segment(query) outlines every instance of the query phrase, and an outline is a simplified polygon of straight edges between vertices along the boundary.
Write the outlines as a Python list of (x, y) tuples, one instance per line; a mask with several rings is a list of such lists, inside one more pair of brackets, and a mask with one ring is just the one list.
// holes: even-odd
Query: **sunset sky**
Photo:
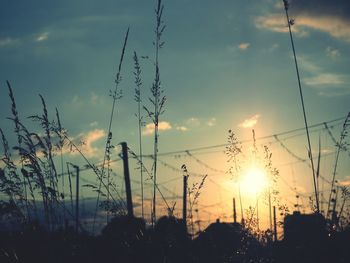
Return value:
[[(228, 169), (223, 146), (190, 152), (195, 158), (183, 151), (209, 146), (226, 144), (229, 129), (233, 130), (239, 140), (252, 140), (252, 128), (258, 138), (304, 127), (304, 123), (287, 25), (282, 1), (268, 0), (255, 1), (235, 0), (178, 0), (174, 1), (164, 0), (164, 20), (166, 27), (163, 37), (165, 44), (160, 53), (160, 75), (167, 100), (160, 124), (159, 153), (177, 152), (181, 153), (159, 156), (161, 160), (179, 169), (185, 163), (190, 172), (209, 175), (199, 202), (208, 213), (201, 216), (211, 219), (230, 217), (232, 197), (237, 195), (237, 188), (230, 175), (223, 173)], [(134, 100), (133, 51), (139, 53), (142, 70), (144, 104), (149, 105), (148, 99), (154, 74), (154, 0), (112, 0), (10, 1), (0, 0), (0, 126), (5, 132), (10, 142), (14, 140), (12, 123), (5, 118), (11, 115), (10, 101), (7, 95), (6, 79), (11, 82), (20, 114), (23, 118), (41, 112), (39, 93), (44, 97), (53, 119), (55, 106), (59, 109), (63, 123), (72, 138), (85, 141), (84, 152), (94, 163), (102, 160), (112, 102), (109, 91), (114, 89), (114, 80), (125, 32), (129, 26), (130, 30), (122, 73), (123, 98), (117, 101), (116, 112), (112, 128), (114, 145), (124, 140), (138, 154), (137, 104)], [(330, 124), (333, 135), (338, 140), (345, 117), (350, 110), (350, 3), (346, 0), (290, 0), (290, 17), (296, 20), (293, 31), (309, 125), (340, 119)], [(307, 198), (312, 192), (310, 168), (293, 157), (273, 136), (263, 140), (257, 140), (259, 151), (263, 154), (262, 145), (268, 145), (273, 155), (273, 164), (280, 170), (281, 182), (280, 188), (283, 199), (292, 210), (296, 195), (290, 188), (296, 188), (305, 195), (304, 208), (308, 212)], [(334, 160), (334, 144), (322, 125), (313, 129), (312, 138), (313, 154), (317, 156), (319, 136), (324, 156), (321, 161), (321, 174), (330, 181)], [(278, 137), (289, 150), (302, 158), (307, 159), (307, 142), (303, 129), (293, 133)], [(165, 195), (170, 199), (181, 194), (181, 173), (160, 164), (159, 182), (175, 179), (166, 185)], [(342, 152), (339, 162), (337, 178), (344, 184), (350, 183), (349, 153)], [(152, 154), (152, 122), (145, 117), (146, 124), (143, 130), (144, 154)], [(75, 153), (65, 158), (83, 165), (83, 161)], [(242, 144), (247, 156), (251, 150), (252, 142)], [(134, 180), (138, 180), (138, 172), (133, 164), (131, 172)], [(87, 180), (96, 181), (91, 173), (85, 172)], [(140, 185), (133, 184), (136, 200)], [(181, 201), (177, 200), (177, 214), (181, 211)], [(116, 162), (114, 170), (120, 172), (120, 163)], [(190, 177), (191, 184), (200, 177)], [(151, 171), (151, 161), (145, 161)], [(324, 190), (330, 187), (325, 183)], [(118, 158), (117, 149), (114, 158)]]

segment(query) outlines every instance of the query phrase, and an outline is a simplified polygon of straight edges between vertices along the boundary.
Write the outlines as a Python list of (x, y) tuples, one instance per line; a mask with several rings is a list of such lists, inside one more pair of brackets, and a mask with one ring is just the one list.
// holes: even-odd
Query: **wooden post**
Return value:
[(183, 221), (185, 225), (186, 228), (187, 225), (187, 182), (188, 176), (186, 175), (184, 176), (183, 177)]
[(233, 198), (233, 217), (234, 223), (237, 223), (237, 218), (236, 209), (236, 205), (235, 198)]
[(79, 166), (74, 165), (74, 167), (76, 170), (76, 223), (75, 230), (76, 228), (76, 233), (78, 233), (79, 221), (79, 175), (80, 169), (79, 171)]
[(271, 208), (271, 188), (269, 188), (268, 200), (269, 204), (269, 219), (270, 229), (272, 232), (272, 215), (271, 211), (272, 213)]
[(125, 183), (127, 207), (128, 217), (130, 217), (130, 218), (134, 216), (133, 211), (132, 195), (131, 190), (130, 178), (128, 160), (128, 150), (127, 143), (125, 142), (121, 142), (123, 143), (120, 143), (122, 147), (122, 153), (124, 172), (124, 177)]
[(274, 230), (273, 234), (274, 236), (274, 240), (276, 243), (277, 239), (277, 230), (276, 215), (276, 208), (277, 207), (273, 206), (273, 214)]
[(259, 201), (258, 203), (259, 200), (257, 196), (256, 211), (258, 212), (256, 213), (257, 223), (257, 231), (260, 232), (259, 217)]
[[(80, 169), (79, 166), (73, 164), (69, 162), (67, 162), (67, 168), (69, 164), (70, 165), (76, 170), (76, 192), (75, 217), (75, 229), (76, 233), (78, 233), (79, 223), (79, 173)], [(65, 227), (67, 230), (68, 224), (68, 220), (65, 220)], [(73, 211), (73, 201), (71, 196), (72, 208)]]

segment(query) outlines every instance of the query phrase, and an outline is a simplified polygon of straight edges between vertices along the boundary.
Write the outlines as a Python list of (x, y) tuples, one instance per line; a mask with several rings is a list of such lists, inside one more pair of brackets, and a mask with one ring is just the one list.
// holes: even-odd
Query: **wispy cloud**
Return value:
[(184, 126), (178, 126), (177, 125), (176, 130), (184, 132), (189, 130), (188, 129), (188, 128)]
[(90, 101), (91, 105), (95, 106), (98, 105), (104, 104), (105, 102), (103, 97), (99, 95), (94, 92), (92, 92), (90, 96)]
[(48, 39), (49, 33), (50, 32), (46, 32), (42, 33), (34, 39), (37, 41), (38, 42), (46, 41)]
[(345, 78), (343, 75), (337, 74), (326, 73), (322, 73), (316, 76), (305, 78), (303, 80), (306, 85), (314, 86), (321, 85), (329, 85), (333, 86), (338, 85), (345, 84)]
[(340, 180), (338, 180), (339, 185), (344, 186), (350, 186), (350, 176), (346, 176), (344, 179)]
[(253, 116), (247, 119), (246, 119), (239, 124), (238, 126), (244, 128), (252, 128), (257, 124), (258, 120), (261, 117), (259, 116), (261, 115), (257, 114)]
[[(257, 17), (255, 20), (255, 26), (259, 29), (264, 29), (269, 30), (275, 32), (283, 33), (287, 33), (288, 31), (288, 26), (285, 17), (281, 14), (269, 14), (269, 15)], [(299, 26), (300, 24), (293, 26), (293, 31), (297, 36), (302, 37), (308, 36), (308, 32), (304, 30)]]
[(338, 49), (330, 47), (328, 47), (327, 46), (326, 51), (327, 56), (333, 59), (335, 59), (339, 57), (340, 57), (340, 51)]
[(96, 129), (86, 133), (82, 133), (77, 136), (78, 140), (79, 138), (83, 143), (81, 149), (84, 154), (89, 158), (97, 156), (99, 154), (99, 150), (95, 145), (94, 147), (94, 143), (98, 141), (102, 138), (106, 136), (106, 132), (104, 130), (100, 129)]
[(340, 17), (332, 16), (303, 16), (298, 19), (297, 23), (298, 23), (302, 26), (304, 26), (327, 33), (333, 37), (335, 38), (342, 39), (348, 41), (350, 41), (350, 22)]
[(300, 68), (306, 72), (309, 76), (302, 79), (302, 82), (306, 85), (311, 87), (317, 90), (318, 95), (326, 97), (334, 97), (346, 95), (350, 94), (350, 89), (349, 85), (350, 81), (350, 76), (343, 74), (323, 72), (325, 71), (317, 65), (309, 60), (306, 56), (300, 56), (298, 57), (300, 64)]
[[(318, 74), (322, 72), (322, 69), (317, 65), (310, 60), (307, 56), (300, 55), (299, 54), (298, 59), (301, 69), (307, 71), (309, 73), (311, 73)], [(295, 59), (292, 57), (291, 55), (291, 59)]]
[(205, 123), (210, 127), (212, 127), (216, 125), (216, 118), (211, 118)]
[(238, 46), (238, 47), (241, 51), (245, 51), (246, 50), (250, 47), (250, 43), (244, 42), (245, 43), (240, 43)]
[[(342, 17), (338, 17), (333, 15), (321, 15), (303, 14), (299, 14), (297, 17), (293, 26), (293, 31), (296, 35), (301, 37), (308, 36), (309, 32), (305, 29), (317, 30), (328, 34), (334, 38), (344, 40), (350, 42), (350, 22), (346, 19)], [(287, 24), (286, 19), (282, 14), (271, 14), (259, 17), (255, 19), (255, 24), (257, 28), (270, 30), (276, 32), (288, 32), (288, 28)]]
[(201, 123), (199, 119), (195, 117), (192, 117), (188, 119), (187, 118), (186, 122), (188, 125), (193, 126), (199, 126)]
[[(164, 131), (172, 129), (172, 127), (170, 123), (165, 121), (161, 121), (163, 122), (159, 122), (158, 126), (158, 130), (160, 131)], [(145, 135), (149, 135), (153, 134), (154, 130), (154, 125), (153, 123), (149, 123), (144, 127), (143, 134)]]
[(3, 47), (11, 47), (15, 46), (19, 44), (19, 40), (17, 39), (15, 39), (10, 37), (6, 37), (4, 38), (0, 38), (0, 48)]
[(90, 123), (89, 126), (92, 127), (96, 127), (98, 124), (98, 122), (96, 121), (94, 121)]

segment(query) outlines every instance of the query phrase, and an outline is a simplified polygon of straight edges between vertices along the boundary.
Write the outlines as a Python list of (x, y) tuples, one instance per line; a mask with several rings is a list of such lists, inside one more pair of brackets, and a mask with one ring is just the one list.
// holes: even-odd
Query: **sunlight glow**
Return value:
[(243, 176), (241, 183), (242, 191), (247, 194), (252, 195), (257, 195), (264, 191), (267, 187), (268, 185), (268, 181), (265, 173), (264, 170), (260, 169), (256, 167), (249, 167), (251, 168), (247, 169)]

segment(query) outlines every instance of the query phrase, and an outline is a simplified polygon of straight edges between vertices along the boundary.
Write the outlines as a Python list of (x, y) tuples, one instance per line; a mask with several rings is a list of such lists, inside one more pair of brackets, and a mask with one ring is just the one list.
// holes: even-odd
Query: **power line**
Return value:
[[(210, 149), (226, 147), (228, 144), (224, 143), (226, 144), (220, 144), (208, 146), (206, 146), (194, 148), (183, 150), (171, 151), (169, 152), (159, 153), (158, 156), (172, 155), (181, 154), (186, 154), (186, 151), (194, 152), (195, 151), (200, 151)], [(300, 131), (305, 130), (304, 126), (303, 128), (299, 128), (282, 132), (256, 138), (256, 141), (261, 140), (269, 139), (270, 138), (274, 138), (274, 136), (281, 136), (294, 133)], [(333, 123), (342, 120), (344, 120), (346, 117), (347, 116), (335, 119), (325, 122), (319, 123), (312, 125), (309, 126), (309, 129), (321, 126), (325, 123), (330, 124), (328, 123)], [(237, 142), (242, 144), (245, 143), (251, 142), (254, 140), (250, 139), (246, 139), (248, 140), (244, 140)], [(146, 156), (153, 156), (151, 155), (143, 155)]]

